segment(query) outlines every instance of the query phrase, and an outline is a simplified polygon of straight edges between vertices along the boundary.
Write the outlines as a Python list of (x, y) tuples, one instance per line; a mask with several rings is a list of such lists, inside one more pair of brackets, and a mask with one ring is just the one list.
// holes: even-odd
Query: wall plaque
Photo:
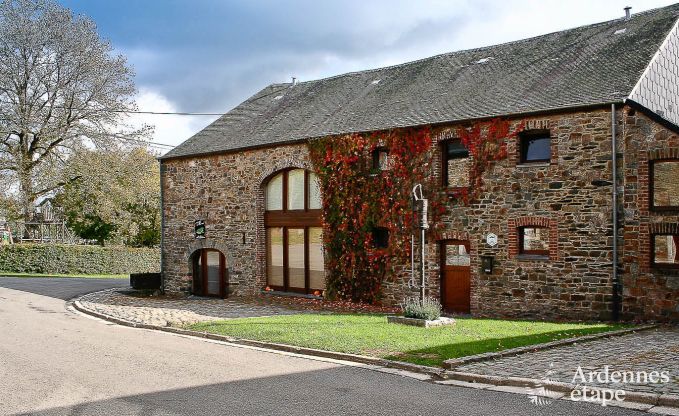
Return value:
[(206, 233), (205, 220), (196, 220), (194, 224), (194, 226), (195, 238), (199, 239), (203, 239), (207, 237), (205, 235)]
[(498, 244), (498, 237), (497, 235), (493, 233), (489, 233), (486, 237), (486, 242), (489, 246), (494, 247)]

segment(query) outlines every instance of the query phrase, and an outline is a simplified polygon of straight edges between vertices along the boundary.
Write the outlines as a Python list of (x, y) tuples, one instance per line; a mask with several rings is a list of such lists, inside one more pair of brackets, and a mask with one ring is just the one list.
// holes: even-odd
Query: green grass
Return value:
[(366, 355), (439, 367), (447, 359), (535, 344), (566, 338), (608, 331), (625, 327), (625, 325), (539, 322), (484, 319), (456, 318), (457, 324), (452, 327), (424, 328), (387, 323), (384, 315), (318, 314), (304, 314), (300, 315), (237, 319), (197, 323), (186, 327), (193, 330), (204, 331), (246, 339), (280, 343), (333, 351)]
[(9, 277), (32, 278), (105, 278), (128, 279), (130, 274), (54, 274), (28, 273), (24, 273), (6, 272), (0, 271), (0, 277)]

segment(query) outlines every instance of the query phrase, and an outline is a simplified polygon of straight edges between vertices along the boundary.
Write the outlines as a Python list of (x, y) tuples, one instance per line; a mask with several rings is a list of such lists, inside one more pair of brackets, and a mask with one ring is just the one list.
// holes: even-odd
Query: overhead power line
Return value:
[[(119, 113), (134, 114), (155, 115), (169, 115), (192, 116), (221, 116), (225, 113), (205, 112), (184, 112), (154, 111), (132, 110), (127, 110), (107, 109), (103, 108), (97, 110), (102, 112)], [(59, 105), (46, 105), (46, 107), (56, 108), (63, 109), (70, 109), (70, 107)], [(0, 101), (4, 104), (14, 105), (15, 103), (8, 101)]]

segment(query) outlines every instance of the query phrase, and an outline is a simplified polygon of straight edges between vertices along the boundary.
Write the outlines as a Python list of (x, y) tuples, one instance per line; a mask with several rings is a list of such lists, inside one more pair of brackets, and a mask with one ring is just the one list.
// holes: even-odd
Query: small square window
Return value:
[(376, 248), (388, 248), (389, 244), (389, 229), (381, 227), (377, 227), (372, 230), (373, 246)]
[(548, 228), (527, 226), (519, 228), (519, 254), (532, 255), (549, 256), (549, 237), (550, 231)]
[(551, 138), (548, 130), (535, 130), (526, 132), (520, 135), (519, 142), (520, 140), (520, 163), (532, 163), (549, 162), (551, 159)]
[(469, 186), (469, 175), (470, 163), (469, 152), (460, 139), (453, 139), (443, 143), (443, 185), (450, 187), (465, 187)]
[(384, 148), (376, 148), (373, 152), (372, 169), (374, 172), (385, 171), (389, 169), (389, 154), (388, 149)]
[(679, 234), (657, 234), (652, 236), (652, 261), (654, 266), (659, 267), (670, 267), (674, 268), (679, 267), (679, 256), (677, 252), (679, 245)]
[(666, 209), (675, 210), (679, 210), (679, 160), (658, 160), (651, 162), (651, 187), (652, 191), (651, 204), (651, 208), (655, 210), (662, 210)]

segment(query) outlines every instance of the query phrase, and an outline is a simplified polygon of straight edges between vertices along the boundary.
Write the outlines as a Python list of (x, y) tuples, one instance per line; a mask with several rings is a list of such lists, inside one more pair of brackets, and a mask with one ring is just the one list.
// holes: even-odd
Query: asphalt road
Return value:
[[(543, 406), (530, 405), (527, 396), (438, 385), (400, 376), (310, 359), (251, 349), (228, 346), (166, 333), (118, 326), (68, 311), (62, 298), (96, 284), (89, 279), (78, 287), (75, 280), (68, 282), (75, 287), (60, 290), (40, 279), (32, 289), (29, 279), (22, 279), (23, 291), (0, 287), (0, 414), (63, 415), (334, 415), (507, 415), (643, 415), (630, 410), (558, 400)], [(0, 286), (8, 286), (9, 280), (0, 279)], [(48, 292), (56, 297), (36, 294)], [(13, 281), (14, 289), (21, 284)]]
[(129, 286), (129, 279), (105, 279), (83, 278), (28, 278), (0, 277), (0, 287), (30, 292), (35, 294), (47, 296), (64, 300), (68, 300), (80, 295), (108, 288), (117, 287), (125, 287)]

